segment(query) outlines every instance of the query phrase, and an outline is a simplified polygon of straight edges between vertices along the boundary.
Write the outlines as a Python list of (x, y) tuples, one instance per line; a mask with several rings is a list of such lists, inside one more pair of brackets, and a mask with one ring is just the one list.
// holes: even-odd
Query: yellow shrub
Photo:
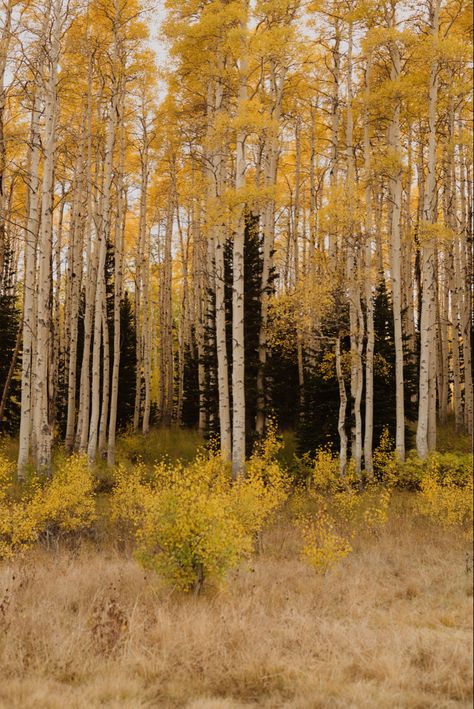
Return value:
[(116, 483), (111, 496), (111, 519), (116, 523), (120, 533), (126, 535), (135, 535), (138, 529), (142, 525), (146, 509), (153, 499), (153, 486), (147, 478), (147, 471), (143, 465), (139, 464), (130, 471), (120, 465), (115, 472)]
[(199, 591), (206, 578), (219, 579), (244, 556), (252, 551), (255, 537), (272, 512), (286, 497), (287, 482), (284, 474), (272, 457), (274, 450), (271, 445), (266, 445), (249, 461), (245, 477), (232, 484), (230, 469), (218, 456), (199, 455), (191, 464), (157, 465), (149, 479), (144, 468), (135, 469), (129, 474), (124, 470), (119, 470), (117, 484), (112, 497), (112, 516), (124, 527), (132, 531), (137, 541), (137, 557), (145, 565), (154, 569), (181, 589)]
[(290, 479), (275, 458), (283, 444), (277, 439), (275, 427), (271, 424), (266, 437), (258, 447), (247, 463), (245, 477), (241, 478), (234, 484), (233, 495), (236, 514), (242, 519), (247, 530), (258, 533), (271, 515), (287, 499), (290, 486)]
[(453, 452), (442, 453), (438, 452), (433, 452), (425, 459), (421, 459), (414, 453), (409, 454), (405, 462), (399, 466), (397, 485), (401, 487), (420, 491), (423, 478), (428, 474), (433, 474), (438, 480), (448, 479), (454, 484), (461, 487), (467, 484), (472, 477), (473, 463), (473, 455)]
[(352, 547), (348, 539), (337, 531), (335, 520), (325, 510), (321, 510), (316, 517), (306, 516), (298, 518), (297, 525), (303, 538), (304, 544), (301, 554), (317, 572), (323, 573), (343, 559), (352, 551)]
[(28, 502), (22, 499), (16, 500), (12, 499), (11, 490), (14, 471), (14, 465), (4, 457), (0, 455), (0, 558), (8, 558), (30, 546), (38, 537), (38, 526), (37, 521), (32, 514)]
[(399, 470), (399, 459), (397, 454), (393, 447), (393, 440), (390, 438), (388, 428), (384, 427), (379, 445), (374, 451), (373, 456), (373, 467), (375, 476), (377, 480), (382, 481), (389, 487), (393, 486), (396, 482)]
[(14, 470), (14, 465), (4, 457), (0, 455), (0, 558), (10, 558), (15, 554), (25, 550), (35, 542), (39, 533), (39, 522), (28, 498), (13, 499), (11, 492)]
[(376, 533), (387, 523), (390, 503), (392, 495), (392, 488), (378, 483), (371, 483), (362, 491), (349, 488), (337, 491), (331, 499), (336, 516), (352, 526), (353, 530), (365, 530)]
[(94, 482), (85, 456), (72, 455), (63, 462), (43, 488), (39, 488), (34, 495), (31, 503), (35, 509), (44, 531), (54, 534), (70, 533), (88, 529), (96, 518), (94, 491)]
[(7, 558), (24, 551), (44, 534), (55, 535), (80, 531), (90, 527), (95, 518), (95, 504), (93, 492), (93, 483), (85, 457), (73, 456), (64, 462), (51, 480), (42, 481), (35, 479), (21, 489), (19, 499), (14, 499), (9, 489), (11, 486), (12, 466), (0, 457), (0, 558)]
[(416, 507), (419, 513), (446, 527), (451, 526), (458, 526), (464, 529), (468, 536), (472, 536), (473, 516), (473, 481), (471, 476), (465, 484), (461, 485), (449, 475), (440, 479), (435, 466), (431, 466), (429, 470), (423, 475), (420, 485), (421, 490), (418, 494)]
[(364, 502), (364, 508), (363, 513), (364, 525), (367, 530), (372, 532), (378, 534), (381, 528), (387, 524), (389, 513), (390, 504), (392, 496), (392, 487), (374, 484), (369, 486), (363, 494)]
[[(320, 449), (315, 458), (312, 479), (308, 486), (308, 498), (317, 511), (313, 514), (301, 512), (302, 507), (301, 503), (297, 506), (301, 509), (297, 515), (297, 526), (300, 530), (304, 541), (302, 556), (316, 569), (324, 572), (353, 550), (349, 541), (357, 532), (366, 531), (378, 534), (381, 528), (387, 523), (397, 461), (389, 449), (389, 442), (383, 438), (376, 460), (386, 484), (373, 480), (369, 481), (363, 490), (360, 486), (360, 480), (353, 461), (349, 462), (344, 477), (340, 476), (338, 459), (328, 450)], [(387, 466), (381, 471), (381, 465)]]
[(340, 481), (339, 461), (332, 453), (329, 449), (322, 448), (317, 451), (314, 463), (312, 485), (317, 490), (330, 492), (336, 489)]

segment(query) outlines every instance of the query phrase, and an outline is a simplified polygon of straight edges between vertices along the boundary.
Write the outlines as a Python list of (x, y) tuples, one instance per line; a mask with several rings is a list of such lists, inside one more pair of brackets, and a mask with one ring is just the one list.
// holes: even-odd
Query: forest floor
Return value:
[(209, 589), (200, 597), (186, 596), (160, 584), (156, 577), (142, 570), (127, 551), (85, 543), (77, 549), (36, 550), (22, 560), (0, 565), (0, 707), (10, 708), (183, 707), (190, 709), (234, 709), (246, 707), (280, 707), (314, 709), (321, 707), (471, 707), (472, 675), (472, 567), (466, 541), (405, 513), (401, 494), (395, 513), (379, 537), (360, 538), (352, 554), (322, 577), (298, 559), (297, 541), (283, 514), (264, 535), (262, 552), (230, 575), (226, 587), (218, 591)]

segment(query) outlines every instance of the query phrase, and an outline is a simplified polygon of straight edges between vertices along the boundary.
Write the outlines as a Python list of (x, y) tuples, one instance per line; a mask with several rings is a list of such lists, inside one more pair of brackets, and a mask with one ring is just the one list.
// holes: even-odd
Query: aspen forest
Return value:
[(179, 708), (191, 709), (462, 708), (472, 707), (473, 345), (473, 20), (469, 0), (0, 0), (0, 709)]

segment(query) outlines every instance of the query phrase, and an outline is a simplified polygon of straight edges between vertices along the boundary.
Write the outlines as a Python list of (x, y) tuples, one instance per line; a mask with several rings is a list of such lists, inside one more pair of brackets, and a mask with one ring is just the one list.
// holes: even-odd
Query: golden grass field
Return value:
[(101, 547), (89, 542), (78, 549), (34, 550), (26, 558), (0, 565), (0, 706), (5, 708), (78, 709), (101, 707), (185, 707), (189, 709), (241, 709), (245, 707), (316, 709), (320, 707), (427, 708), (471, 707), (472, 701), (472, 565), (470, 548), (463, 536), (436, 527), (405, 512), (393, 516), (379, 537), (360, 537), (352, 554), (322, 577), (298, 558), (298, 540), (283, 515), (263, 537), (263, 551), (230, 575), (225, 589), (209, 589), (200, 597), (186, 596), (161, 584), (153, 574), (144, 572), (129, 553), (113, 544)]

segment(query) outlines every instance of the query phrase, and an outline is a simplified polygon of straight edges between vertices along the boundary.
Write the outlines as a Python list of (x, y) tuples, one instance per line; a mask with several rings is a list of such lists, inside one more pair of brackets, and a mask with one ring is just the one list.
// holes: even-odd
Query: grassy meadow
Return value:
[[(472, 699), (472, 557), (469, 539), (457, 525), (444, 526), (418, 514), (414, 502), (417, 493), (397, 488), (392, 494), (386, 522), (375, 530), (363, 529), (351, 540), (352, 552), (319, 573), (301, 555), (302, 539), (294, 520), (294, 494), (274, 513), (261, 533), (255, 550), (227, 573), (222, 583), (208, 583), (199, 595), (184, 592), (136, 561), (132, 540), (119, 536), (109, 518), (110, 491), (114, 483), (112, 473), (96, 469), (98, 517), (89, 533), (35, 543), (27, 551), (0, 562), (0, 707), (53, 709), (94, 707), (220, 709), (252, 707), (311, 709), (330, 707), (390, 708), (395, 707), (470, 707)], [(152, 432), (148, 438), (125, 436), (119, 441), (119, 461), (132, 469), (141, 459), (146, 467), (161, 458), (192, 460), (202, 442), (196, 434), (173, 430)], [(280, 459), (291, 467), (293, 442), (287, 433)], [(453, 434), (448, 431), (442, 433), (445, 449), (452, 449)], [(14, 442), (4, 440), (3, 455), (14, 455)], [(464, 453), (469, 442), (455, 439), (459, 454)], [(56, 465), (64, 458), (58, 452)]]

